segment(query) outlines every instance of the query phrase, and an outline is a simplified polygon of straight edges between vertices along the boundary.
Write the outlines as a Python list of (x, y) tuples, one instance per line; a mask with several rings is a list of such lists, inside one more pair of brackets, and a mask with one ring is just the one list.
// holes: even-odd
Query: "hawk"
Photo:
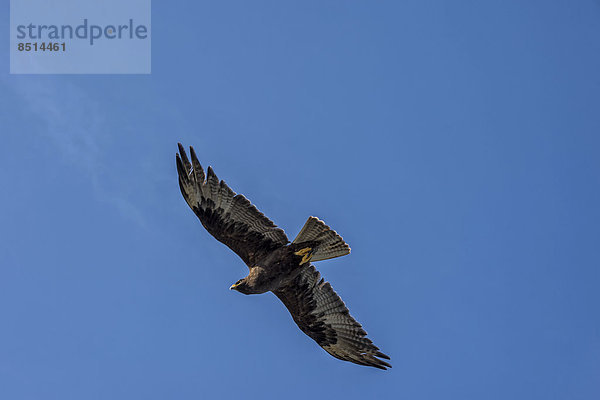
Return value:
[(205, 173), (192, 147), (190, 147), (190, 162), (182, 145), (178, 144), (179, 152), (176, 156), (179, 184), (183, 197), (208, 232), (235, 252), (249, 268), (249, 274), (229, 287), (245, 295), (272, 292), (281, 300), (300, 329), (331, 355), (339, 359), (357, 364), (383, 369), (392, 368), (389, 363), (390, 357), (380, 351), (367, 336), (365, 330), (350, 314), (343, 301), (323, 278), (311, 263), (350, 254), (350, 248), (339, 235), (322, 221), (311, 216), (295, 239), (290, 243), (285, 233), (253, 205), (241, 194), (236, 194), (223, 180), (219, 180), (210, 165)]

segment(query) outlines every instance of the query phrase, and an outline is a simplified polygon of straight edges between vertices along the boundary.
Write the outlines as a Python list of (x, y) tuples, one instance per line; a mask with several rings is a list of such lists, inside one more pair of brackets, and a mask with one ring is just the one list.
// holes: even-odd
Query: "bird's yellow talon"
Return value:
[(304, 255), (312, 250), (312, 248), (308, 247), (306, 247), (294, 253), (296, 255), (300, 256), (304, 256)]
[(308, 262), (312, 259), (312, 253), (308, 253), (310, 254), (305, 254), (302, 259), (300, 263), (300, 265), (302, 265)]

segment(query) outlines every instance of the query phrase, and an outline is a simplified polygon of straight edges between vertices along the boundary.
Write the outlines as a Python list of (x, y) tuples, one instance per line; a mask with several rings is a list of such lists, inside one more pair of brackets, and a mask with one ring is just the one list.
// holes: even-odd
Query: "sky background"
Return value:
[[(8, 0), (2, 0), (0, 88), (0, 392), (2, 399), (304, 399), (308, 398), (489, 399), (600, 399), (600, 1), (379, 1), (270, 1), (154, 2), (152, 13), (152, 75), (9, 75)], [(297, 328), (284, 306), (271, 294), (246, 297), (227, 288), (248, 272), (241, 259), (205, 231), (179, 193), (175, 165), (176, 142), (194, 146), (200, 159), (294, 238), (309, 215), (319, 216), (352, 246), (352, 255), (315, 264), (379, 347), (392, 357), (393, 369), (386, 372), (333, 359)]]

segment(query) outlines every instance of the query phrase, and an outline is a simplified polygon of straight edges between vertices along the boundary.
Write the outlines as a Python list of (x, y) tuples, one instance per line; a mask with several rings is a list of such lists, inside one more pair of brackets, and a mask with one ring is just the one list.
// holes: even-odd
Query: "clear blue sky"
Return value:
[[(8, 37), (1, 41), (0, 159), (0, 397), (4, 399), (138, 399), (279, 398), (518, 399), (600, 399), (600, 1), (443, 2), (439, 1), (209, 2), (153, 2), (151, 76), (8, 76)], [(245, 296), (227, 289), (248, 270), (237, 256), (206, 233), (178, 192), (174, 157), (177, 140), (195, 147), (201, 160), (293, 237), (310, 214), (321, 217), (353, 247), (351, 256), (316, 264), (378, 346), (392, 357), (393, 370), (385, 372), (341, 362), (329, 356), (295, 326), (286, 309), (273, 295)], [(8, 1), (2, 0), (1, 30), (8, 36)]]

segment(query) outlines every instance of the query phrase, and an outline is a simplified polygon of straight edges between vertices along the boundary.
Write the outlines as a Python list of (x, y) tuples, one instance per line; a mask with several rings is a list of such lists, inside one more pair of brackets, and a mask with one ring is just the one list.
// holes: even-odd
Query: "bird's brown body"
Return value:
[(308, 262), (302, 263), (305, 256), (297, 253), (305, 249), (314, 249), (309, 246), (316, 246), (312, 241), (307, 243), (286, 245), (275, 250), (259, 261), (254, 266), (250, 267), (250, 271), (247, 277), (241, 279), (229, 288), (244, 294), (259, 294), (277, 290), (287, 285), (300, 273), (302, 269), (308, 266)]

